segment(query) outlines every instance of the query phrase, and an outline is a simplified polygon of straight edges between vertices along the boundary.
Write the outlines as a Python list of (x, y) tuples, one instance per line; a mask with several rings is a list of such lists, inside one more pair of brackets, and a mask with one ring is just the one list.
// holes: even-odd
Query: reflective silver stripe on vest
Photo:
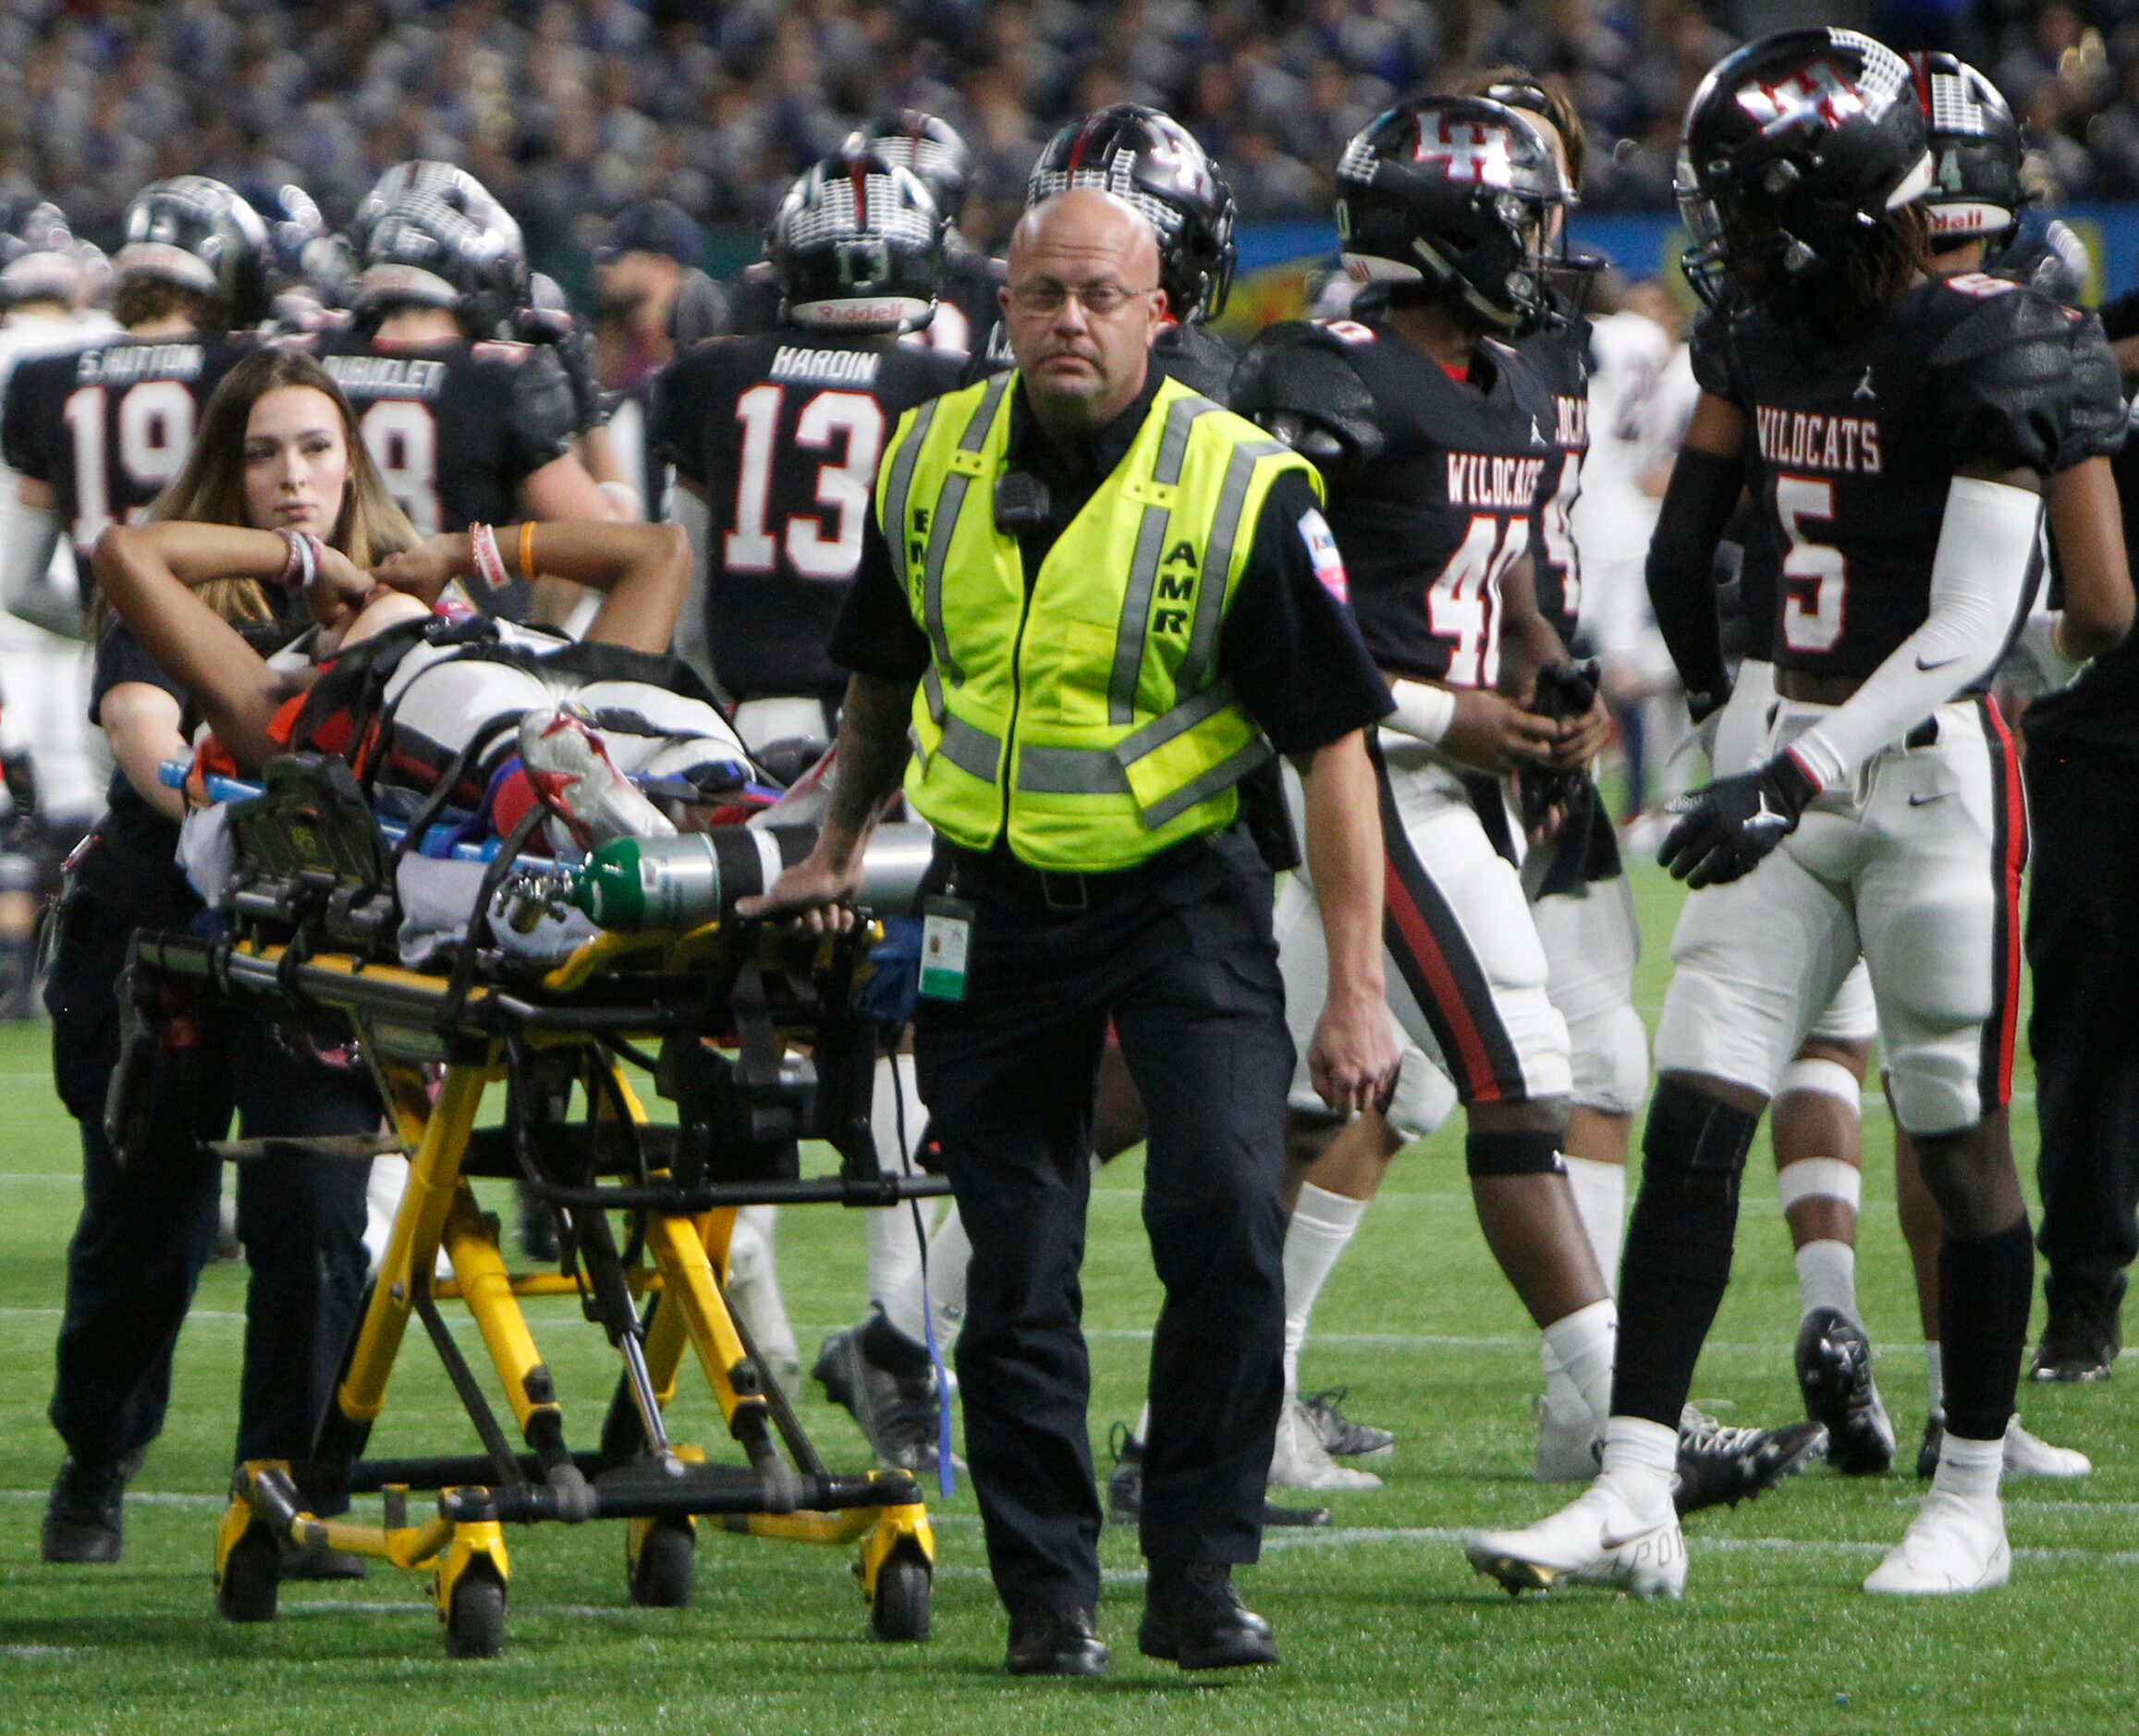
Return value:
[(1221, 679), (1124, 739), (1111, 750), (1111, 755), (1122, 768), (1137, 762), (1237, 702), (1231, 682)]
[(1232, 755), (1141, 813), (1145, 829), (1155, 831), (1183, 812), (1233, 786), (1274, 757), (1274, 752), (1266, 740), (1258, 734)]
[[(923, 618), (935, 663), (955, 686), (964, 682), (963, 671), (949, 650), (943, 615), (943, 578), (948, 545), (961, 512), (970, 480), (963, 472), (953, 471), (946, 480), (941, 495), (933, 509), (923, 570)], [(1011, 375), (1004, 372), (992, 377), (959, 443), (959, 450), (975, 454), (982, 448)]]
[(1046, 794), (1119, 795), (1129, 793), (1130, 786), (1121, 766), (1109, 751), (1024, 747), (1019, 752), (1017, 785), (1021, 791)]
[[(1000, 740), (949, 713), (936, 670), (933, 665), (923, 673), (922, 687), (929, 715), (942, 732), (938, 752), (961, 769), (991, 785), (996, 781), (1001, 755)], [(915, 739), (917, 752), (921, 743)]]
[(886, 491), (885, 518), (887, 543), (895, 556), (902, 590), (911, 586), (911, 574), (907, 547), (909, 531), (907, 520), (913, 471), (940, 400), (933, 397), (920, 406), (909, 435), (895, 454)]
[(1229, 567), (1255, 465), (1263, 458), (1289, 454), (1291, 449), (1277, 441), (1247, 442), (1235, 449), (1223, 480), (1217, 509), (1214, 517), (1187, 647), (1177, 671), (1176, 696), (1180, 701), (1196, 692), (1213, 662), (1227, 594)]
[[(1129, 723), (1135, 714), (1135, 699), (1155, 584), (1168, 530), (1170, 510), (1155, 505), (1144, 506), (1123, 604), (1109, 688), (1109, 721), (1118, 726)], [(1153, 482), (1170, 487), (1178, 484), (1194, 420), (1220, 407), (1206, 398), (1192, 395), (1177, 399), (1170, 409), (1161, 434)]]

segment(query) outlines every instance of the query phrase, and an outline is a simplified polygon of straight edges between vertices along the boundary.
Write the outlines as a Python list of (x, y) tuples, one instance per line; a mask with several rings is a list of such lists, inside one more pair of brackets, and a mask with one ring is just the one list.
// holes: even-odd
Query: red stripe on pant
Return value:
[(1504, 1094), (1483, 1032), (1473, 1016), (1441, 949), (1393, 858), (1385, 861), (1385, 914), (1405, 958), (1412, 963), (1414, 986), (1423, 984), (1431, 998), (1430, 1011), (1437, 1012), (1454, 1038), (1457, 1055), (1446, 1057), (1456, 1062), (1461, 1070), (1461, 1096), (1466, 1104), (1499, 1102)]
[(1995, 857), (1998, 906), (1994, 957), (1998, 998), (1984, 1042), (1985, 1064), (1981, 1095), (1986, 1115), (2010, 1103), (2017, 1038), (2022, 949), (2021, 888), (2028, 845), (2025, 801), (2017, 754), (2009, 730), (1994, 703), (1986, 698), (1978, 701), (1997, 781)]

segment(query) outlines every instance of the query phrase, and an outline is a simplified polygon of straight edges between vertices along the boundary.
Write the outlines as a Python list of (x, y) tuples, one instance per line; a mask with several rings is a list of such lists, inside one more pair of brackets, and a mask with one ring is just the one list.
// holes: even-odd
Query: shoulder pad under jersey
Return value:
[(1932, 425), (1954, 467), (1986, 464), (2002, 469), (2030, 469), (2046, 475), (2060, 468), (2074, 397), (2072, 340), (2063, 310), (2045, 297), (2000, 278), (1973, 272), (1942, 280), (1942, 289), (1973, 301), (1937, 339), (1930, 352)]
[(1285, 440), (1326, 474), (1336, 474), (1370, 461), (1379, 455), (1385, 444), (1374, 397), (1345, 353), (1349, 346), (1375, 340), (1371, 329), (1350, 321), (1282, 324), (1263, 331), (1236, 362), (1231, 382), (1231, 408)]
[(1695, 380), (1702, 391), (1717, 398), (1731, 398), (1730, 339), (1730, 322), (1722, 312), (1705, 309), (1693, 324), (1689, 339), (1689, 358)]
[(2097, 317), (2090, 312), (2068, 312), (2072, 322), (2073, 397), (2072, 422), (2068, 434), (2068, 446), (2061, 462), (2067, 468), (2091, 458), (2113, 456), (2124, 445), (2128, 412), (2122, 392), (2119, 365)]

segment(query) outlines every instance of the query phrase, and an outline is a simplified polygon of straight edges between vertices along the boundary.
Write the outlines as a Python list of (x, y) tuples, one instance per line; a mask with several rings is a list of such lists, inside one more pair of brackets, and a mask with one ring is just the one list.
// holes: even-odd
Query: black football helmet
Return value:
[(224, 303), (230, 329), (249, 329), (266, 317), (269, 308), (268, 275), (271, 240), (264, 224), (250, 203), (226, 183), (203, 176), (182, 176), (152, 183), (135, 195), (123, 216), (123, 242), (111, 263), (116, 278), (138, 275), (157, 277)]
[(862, 332), (908, 332), (924, 326), (933, 316), (945, 268), (947, 225), (920, 177), (890, 162), (858, 133), (840, 151), (820, 161), (794, 183), (772, 222), (767, 252), (783, 297), (782, 319), (800, 326)]
[(50, 300), (79, 308), (91, 299), (93, 251), (75, 238), (60, 207), (42, 201), (22, 210), (0, 207), (0, 308), (26, 301)]
[(1346, 272), (1359, 284), (1425, 284), (1456, 299), (1497, 334), (1517, 335), (1535, 329), (1547, 316), (1543, 244), (1552, 209), (1568, 205), (1571, 196), (1549, 147), (1522, 114), (1485, 97), (1425, 97), (1386, 110), (1351, 141), (1338, 164), (1336, 214)]
[(438, 161), (412, 160), (391, 166), (361, 203), (352, 224), (352, 239), (361, 268), (359, 306), (370, 311), (402, 302), (453, 311), (472, 337), (496, 336), (527, 298), (528, 268), (519, 226), (480, 181), (458, 166)]
[(1687, 279), (1705, 302), (1719, 306), (1731, 289), (1760, 297), (1824, 276), (1891, 212), (1920, 197), (1932, 179), (1924, 115), (1908, 63), (1876, 39), (1846, 29), (1813, 27), (1775, 32), (1732, 53), (1709, 72), (1689, 104), (1675, 190), (1693, 243), (1682, 259)]
[(959, 133), (945, 120), (916, 109), (896, 109), (878, 118), (871, 130), (868, 146), (887, 163), (913, 173), (929, 191), (947, 225), (954, 231), (960, 222), (972, 172), (972, 152)]
[(1921, 197), (1934, 247), (1978, 238), (1995, 246), (2011, 237), (2027, 197), (2022, 184), (2023, 142), (2017, 124), (2004, 97), (1984, 74), (1947, 52), (1924, 52), (1909, 55), (1932, 159), (1932, 184)]
[(1145, 215), (1158, 234), (1162, 282), (1173, 317), (1182, 322), (1213, 320), (1223, 311), (1236, 269), (1236, 201), (1215, 162), (1188, 130), (1164, 113), (1142, 104), (1119, 104), (1092, 113), (1058, 130), (1046, 143), (1027, 179), (1027, 206), (1070, 189), (1092, 189), (1114, 194)]

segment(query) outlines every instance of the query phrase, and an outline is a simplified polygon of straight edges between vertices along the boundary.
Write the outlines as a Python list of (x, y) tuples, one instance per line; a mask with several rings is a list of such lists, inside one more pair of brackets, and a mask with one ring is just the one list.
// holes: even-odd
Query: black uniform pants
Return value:
[[(159, 1433), (166, 1411), (175, 1344), (217, 1231), (220, 1165), (197, 1155), (196, 1141), (222, 1137), (235, 1110), (244, 1136), (356, 1134), (376, 1131), (382, 1110), (367, 1072), (329, 1067), (290, 1050), (257, 1014), (214, 1014), (203, 1023), (195, 1121), (122, 1170), (102, 1130), (104, 1086), (117, 1060), (116, 982), (134, 926), (183, 927), (197, 904), (167, 871), (100, 841), (68, 907), (48, 988), (58, 1091), (81, 1125), (84, 1205), (68, 1248), (67, 1290), (49, 1417), (75, 1459), (107, 1463), (144, 1448)], [(251, 1268), (237, 1449), (238, 1458), (306, 1459), (361, 1302), (367, 1166), (337, 1158), (278, 1157), (243, 1165), (238, 1175), (238, 1229)]]
[(2046, 1299), (2052, 1313), (2115, 1307), (2124, 1292), (2127, 1269), (2139, 1253), (2139, 754), (2060, 738), (2032, 741), (2024, 764), (2030, 801), (2033, 880), (2025, 938), (2035, 987), (2029, 1037), (2036, 1070), (2041, 1217), (2037, 1244), (2047, 1263)]
[(1143, 1549), (1154, 1562), (1253, 1561), (1282, 1388), (1283, 1115), (1292, 1060), (1271, 935), (1271, 877), (1242, 837), (1184, 846), (1127, 886), (1094, 893), (1085, 911), (1053, 911), (1014, 881), (961, 857), (954, 886), (978, 905), (964, 1002), (923, 1001), (917, 1025), (918, 1080), (973, 1250), (958, 1359), (968, 1451), (996, 1587), (1009, 1610), (1096, 1603), (1101, 1522), (1088, 1432), (1089, 1365), (1080, 1326), (1094, 1086), (1109, 1018), (1150, 1117), (1143, 1217), (1166, 1299), (1154, 1336), (1149, 1388), (1152, 1415), (1143, 1464)]

